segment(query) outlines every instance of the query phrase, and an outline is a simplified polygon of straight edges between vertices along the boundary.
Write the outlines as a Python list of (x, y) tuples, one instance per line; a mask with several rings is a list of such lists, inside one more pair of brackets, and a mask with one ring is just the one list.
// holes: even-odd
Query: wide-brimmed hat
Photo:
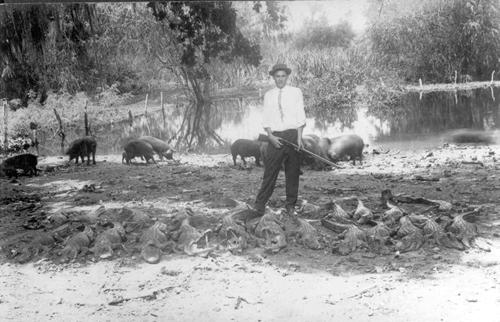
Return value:
[(281, 63), (277, 63), (279, 64), (275, 64), (269, 72), (269, 75), (273, 76), (276, 71), (282, 70), (286, 72), (288, 76), (291, 72), (291, 69), (286, 66), (288, 65)]

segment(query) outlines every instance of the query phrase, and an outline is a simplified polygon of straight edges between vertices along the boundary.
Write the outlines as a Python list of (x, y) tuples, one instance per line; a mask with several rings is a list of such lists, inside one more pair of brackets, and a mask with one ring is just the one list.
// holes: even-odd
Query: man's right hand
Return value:
[(278, 149), (280, 149), (282, 145), (282, 144), (279, 140), (279, 138), (271, 134), (269, 135), (268, 136), (269, 140), (274, 147)]

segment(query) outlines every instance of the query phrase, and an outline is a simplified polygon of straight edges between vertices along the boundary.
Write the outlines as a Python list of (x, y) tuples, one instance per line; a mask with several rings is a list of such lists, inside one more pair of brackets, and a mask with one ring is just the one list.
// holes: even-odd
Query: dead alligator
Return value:
[(106, 259), (113, 256), (113, 250), (122, 246), (122, 243), (125, 236), (125, 230), (123, 226), (119, 223), (114, 222), (112, 228), (107, 229), (97, 236), (94, 245), (90, 250), (96, 256), (102, 259)]
[(277, 253), (282, 249), (287, 246), (286, 237), (284, 231), (278, 222), (277, 214), (273, 212), (268, 212), (262, 216), (255, 230), (255, 233), (257, 237), (264, 239), (264, 248), (268, 251), (273, 253)]
[(77, 256), (81, 254), (81, 255), (85, 255), (88, 251), (88, 247), (89, 247), (94, 237), (94, 232), (89, 226), (85, 226), (84, 230), (70, 237), (66, 240), (64, 248), (58, 253), (61, 257), (61, 261), (64, 262), (71, 260), (72, 261), (76, 260)]
[[(194, 227), (190, 223), (190, 219), (189, 215), (184, 214), (180, 216), (181, 222), (180, 227), (176, 233), (175, 232), (177, 243), (173, 251), (179, 252), (183, 252), (188, 255), (192, 256), (197, 255), (206, 255), (215, 249), (215, 247), (210, 247), (208, 239), (208, 234), (213, 231), (210, 229), (204, 231), (200, 231)], [(202, 244), (204, 244), (205, 248), (198, 247)]]
[(159, 262), (161, 258), (162, 250), (164, 248), (171, 244), (171, 243), (167, 234), (167, 224), (157, 221), (154, 225), (145, 230), (142, 234), (140, 238), (141, 256), (146, 263), (154, 264)]

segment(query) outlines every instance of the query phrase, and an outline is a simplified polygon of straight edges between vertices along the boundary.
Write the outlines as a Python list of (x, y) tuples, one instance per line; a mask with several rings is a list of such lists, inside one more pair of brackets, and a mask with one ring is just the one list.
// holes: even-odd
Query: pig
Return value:
[(450, 141), (454, 143), (469, 143), (484, 144), (486, 145), (494, 143), (493, 137), (492, 137), (491, 133), (484, 131), (469, 129), (461, 129), (455, 131), (451, 133), (450, 137)]
[(97, 143), (94, 137), (86, 136), (87, 137), (80, 138), (73, 141), (71, 143), (65, 154), (69, 156), (69, 163), (75, 158), (75, 164), (78, 164), (78, 157), (82, 158), (81, 159), (82, 163), (84, 163), (84, 156), (87, 156), (87, 165), (90, 165), (90, 156), (92, 153), (93, 164), (96, 165), (95, 156)]
[(5, 175), (9, 177), (13, 176), (17, 178), (17, 169), (23, 170), (24, 174), (29, 175), (37, 175), (37, 156), (32, 154), (26, 153), (28, 154), (22, 154), (11, 157), (7, 159), (2, 163), (0, 165), (0, 175)]
[(249, 157), (253, 156), (255, 158), (255, 162), (257, 166), (262, 166), (260, 165), (261, 151), (261, 142), (257, 140), (239, 139), (232, 144), (230, 148), (233, 160), (234, 165), (236, 166), (236, 161), (238, 154), (240, 156), (245, 166), (246, 166), (246, 162), (245, 157)]
[(146, 158), (146, 164), (151, 159), (153, 163), (156, 163), (153, 157), (154, 151), (152, 146), (148, 143), (138, 139), (136, 140), (132, 140), (127, 143), (124, 148), (125, 151), (122, 157), (125, 158), (127, 164), (130, 164), (130, 160), (137, 156)]
[(336, 162), (342, 160), (346, 157), (348, 157), (352, 160), (354, 165), (357, 157), (362, 163), (362, 155), (364, 144), (362, 138), (357, 135), (353, 134), (347, 134), (331, 139), (331, 143), (328, 152), (328, 156), (332, 161)]
[(325, 138), (320, 138), (318, 144), (321, 155), (322, 156), (328, 159), (328, 151), (330, 147), (331, 143), (331, 141), (329, 138), (323, 137)]
[(169, 160), (172, 160), (173, 156), (173, 152), (175, 152), (167, 143), (162, 140), (159, 139), (151, 136), (142, 136), (138, 139), (150, 144), (155, 152), (157, 153), (161, 161), (164, 157)]
[[(126, 163), (127, 159), (127, 152), (124, 151), (122, 154), (122, 164)], [(144, 160), (144, 157), (143, 156), (139, 157), (142, 159), (140, 160)], [(133, 159), (132, 157), (131, 159)], [(131, 161), (130, 159), (129, 161)]]
[[(318, 154), (319, 147), (318, 146), (318, 142), (319, 138), (317, 136), (313, 135), (304, 135), (302, 136), (303, 148), (313, 153)], [(315, 159), (310, 155), (306, 153), (302, 152), (301, 153), (301, 164), (304, 165), (311, 165), (313, 164)]]
[[(326, 138), (320, 138), (315, 135), (308, 135), (303, 136), (302, 138), (304, 149), (328, 160), (327, 155), (328, 149), (330, 144), (330, 140)], [(321, 170), (325, 168), (326, 164), (323, 162), (314, 158), (310, 155), (304, 152), (301, 152), (301, 165), (311, 165), (312, 169), (317, 170)]]

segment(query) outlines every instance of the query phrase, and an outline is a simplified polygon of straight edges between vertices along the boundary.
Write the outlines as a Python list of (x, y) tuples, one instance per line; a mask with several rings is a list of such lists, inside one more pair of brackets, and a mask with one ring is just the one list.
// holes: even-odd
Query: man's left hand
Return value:
[(297, 140), (298, 151), (302, 150), (304, 148), (302, 138), (299, 136)]

